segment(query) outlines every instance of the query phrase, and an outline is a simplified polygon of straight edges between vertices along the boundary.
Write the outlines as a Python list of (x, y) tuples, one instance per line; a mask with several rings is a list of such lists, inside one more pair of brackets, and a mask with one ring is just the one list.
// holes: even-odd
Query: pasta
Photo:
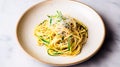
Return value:
[(42, 45), (46, 46), (47, 52), (49, 55), (54, 56), (75, 56), (79, 54), (80, 53), (83, 46), (86, 42), (88, 37), (88, 30), (86, 26), (81, 22), (76, 19), (69, 16), (61, 15), (63, 14), (59, 11), (57, 11), (55, 15), (51, 15), (41, 23), (35, 27), (34, 34), (36, 37), (38, 43), (41, 47)]

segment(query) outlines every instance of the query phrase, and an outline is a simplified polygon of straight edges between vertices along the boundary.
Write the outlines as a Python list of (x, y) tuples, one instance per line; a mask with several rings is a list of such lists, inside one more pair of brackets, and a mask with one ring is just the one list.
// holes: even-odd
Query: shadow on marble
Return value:
[(0, 35), (0, 42), (5, 42), (6, 41), (7, 42), (11, 40), (11, 37), (7, 35)]

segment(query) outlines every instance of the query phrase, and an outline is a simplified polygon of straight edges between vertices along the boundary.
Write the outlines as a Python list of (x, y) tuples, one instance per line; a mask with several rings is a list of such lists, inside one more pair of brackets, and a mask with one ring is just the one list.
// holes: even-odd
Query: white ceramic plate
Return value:
[[(64, 0), (49, 0), (40, 3), (36, 5), (35, 5), (25, 12), (19, 21), (17, 26), (16, 31), (18, 42), (19, 42), (21, 46), (24, 50), (26, 52), (31, 56), (36, 59), (45, 63), (46, 63), (59, 66), (70, 65), (78, 63), (80, 63), (86, 60), (95, 54), (101, 46), (103, 42), (105, 35), (105, 30), (103, 22), (100, 17), (94, 10), (87, 6), (81, 3), (76, 2), (72, 1)], [(36, 46), (37, 42), (33, 33), (35, 26), (37, 25), (46, 18), (47, 18), (48, 13), (50, 15), (55, 13), (58, 9), (59, 10), (64, 14), (67, 14), (71, 16), (72, 17), (76, 18), (83, 22), (88, 28), (88, 40), (84, 47), (83, 46), (82, 52), (78, 55), (74, 57), (69, 57), (53, 56), (49, 56), (47, 53), (46, 49), (43, 47)]]

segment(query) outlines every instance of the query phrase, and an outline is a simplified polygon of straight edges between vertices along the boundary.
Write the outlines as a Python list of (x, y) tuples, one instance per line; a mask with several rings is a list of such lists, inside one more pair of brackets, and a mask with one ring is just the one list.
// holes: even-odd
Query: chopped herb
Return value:
[(37, 36), (41, 39), (40, 40), (44, 41), (42, 42), (46, 44), (44, 45), (49, 44), (50, 44), (50, 42), (42, 38), (44, 37), (41, 36)]
[(62, 21), (60, 20), (56, 21), (58, 22)]
[(47, 15), (48, 18), (52, 17), (48, 15)]
[(52, 17), (50, 17), (50, 26), (52, 22)]
[(53, 49), (49, 49), (48, 48), (47, 53), (52, 56), (56, 56), (64, 53), (56, 51)]
[(71, 43), (70, 45), (71, 40), (71, 36), (69, 36), (68, 41), (68, 51), (70, 51)]
[(64, 36), (63, 35), (62, 40), (64, 40)]
[(49, 44), (50, 42), (44, 39), (41, 39), (43, 42)]
[(62, 17), (63, 21), (64, 20), (68, 19), (66, 17)]
[(50, 26), (52, 23), (52, 16), (49, 16), (48, 14), (48, 18), (50, 18)]
[(63, 15), (62, 15), (61, 11), (57, 11), (58, 17), (62, 18)]
[(39, 24), (39, 26), (48, 21), (46, 20), (43, 21), (43, 22)]
[(58, 22), (61, 22), (59, 21), (63, 20), (63, 16), (61, 12), (62, 11), (57, 11), (58, 18), (59, 18)]
[(65, 23), (64, 26), (65, 28), (70, 29), (70, 25), (67, 23)]

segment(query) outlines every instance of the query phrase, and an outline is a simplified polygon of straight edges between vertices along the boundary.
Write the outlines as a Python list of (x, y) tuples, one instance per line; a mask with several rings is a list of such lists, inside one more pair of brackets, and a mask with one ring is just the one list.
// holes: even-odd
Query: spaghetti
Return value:
[(73, 18), (69, 16), (63, 16), (61, 12), (60, 11), (56, 11), (58, 12), (54, 15), (48, 16), (48, 19), (45, 19), (43, 22), (36, 26), (35, 30), (34, 31), (34, 35), (36, 36), (38, 44), (41, 45), (45, 45), (47, 50), (48, 54), (52, 56), (74, 56), (79, 54), (80, 53), (83, 46), (86, 42), (88, 37), (88, 30), (86, 26), (79, 21), (74, 18)]

